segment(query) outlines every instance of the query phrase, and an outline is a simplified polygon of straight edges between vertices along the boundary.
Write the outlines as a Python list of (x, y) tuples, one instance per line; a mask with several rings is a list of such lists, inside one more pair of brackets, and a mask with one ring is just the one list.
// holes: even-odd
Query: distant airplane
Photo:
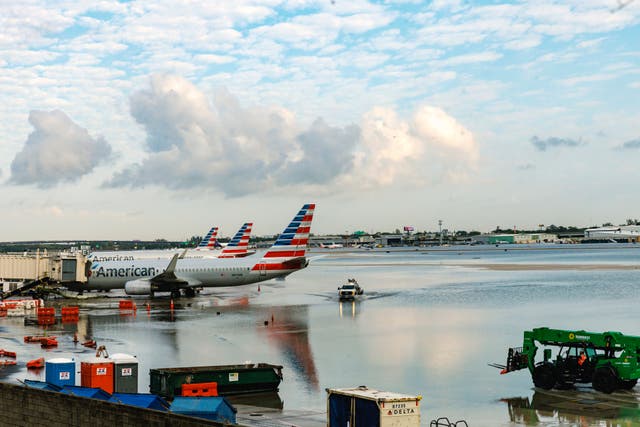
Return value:
[(196, 250), (211, 250), (223, 247), (217, 241), (218, 227), (212, 227), (211, 229), (196, 248)]
[(320, 243), (319, 246), (321, 248), (334, 249), (338, 248), (342, 248), (344, 247), (343, 244), (341, 244), (333, 242), (322, 242), (324, 243)]
[(255, 251), (248, 252), (248, 246), (253, 223), (245, 223), (238, 231), (226, 246), (222, 250), (218, 258), (231, 258), (244, 257), (255, 253)]
[(186, 296), (194, 296), (197, 289), (207, 287), (238, 286), (286, 276), (307, 266), (308, 261), (305, 256), (315, 204), (305, 204), (272, 246), (259, 260), (254, 257), (226, 258), (181, 258), (181, 253), (175, 253), (167, 265), (166, 259), (145, 259), (121, 261), (93, 261), (87, 272), (88, 279), (86, 284), (80, 284), (73, 287), (75, 291), (93, 290), (124, 289), (128, 295), (152, 295), (156, 292), (171, 292), (172, 297), (179, 297), (181, 289)]
[[(195, 249), (183, 250), (181, 256), (183, 258), (192, 258), (243, 257), (256, 252), (247, 250), (253, 223), (245, 223), (231, 240), (228, 244), (222, 245), (217, 239), (218, 227), (212, 227), (207, 234)], [(150, 250), (116, 251), (96, 251), (89, 254), (87, 258), (90, 261), (130, 261), (140, 259), (151, 259), (155, 258), (168, 259), (172, 257), (179, 249)], [(216, 251), (222, 247), (222, 251)]]

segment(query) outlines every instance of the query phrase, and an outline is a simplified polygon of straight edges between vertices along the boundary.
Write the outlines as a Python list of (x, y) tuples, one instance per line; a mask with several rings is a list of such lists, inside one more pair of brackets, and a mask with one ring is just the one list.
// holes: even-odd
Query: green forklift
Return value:
[[(560, 330), (543, 327), (524, 332), (523, 347), (509, 348), (506, 365), (494, 364), (489, 365), (501, 369), (501, 374), (529, 368), (535, 386), (547, 390), (554, 388), (561, 389), (571, 388), (576, 384), (586, 384), (591, 383), (593, 388), (604, 393), (611, 393), (618, 389), (630, 390), (635, 386), (640, 376), (640, 337), (624, 335), (619, 332), (605, 332), (599, 333), (580, 330)], [(538, 345), (545, 347), (540, 361), (536, 362), (536, 355), (538, 351)]]

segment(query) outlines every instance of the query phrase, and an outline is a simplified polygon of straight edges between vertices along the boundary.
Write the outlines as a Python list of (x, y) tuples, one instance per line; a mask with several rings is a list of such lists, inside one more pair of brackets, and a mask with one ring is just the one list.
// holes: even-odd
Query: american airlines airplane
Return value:
[[(253, 254), (255, 251), (248, 251), (248, 245), (253, 223), (245, 223), (228, 243), (224, 246), (217, 241), (218, 227), (212, 227), (207, 234), (195, 249), (182, 250), (180, 258), (194, 258), (241, 257)], [(89, 254), (87, 258), (90, 261), (130, 261), (140, 259), (148, 259), (155, 258), (170, 259), (180, 250), (176, 249), (166, 249), (164, 250), (144, 250), (122, 251), (96, 251)], [(223, 248), (221, 252), (217, 250)]]
[(168, 263), (161, 259), (145, 259), (121, 261), (93, 261), (87, 272), (88, 279), (86, 284), (77, 285), (73, 290), (79, 291), (94, 290), (124, 289), (128, 295), (152, 295), (156, 292), (171, 292), (172, 297), (179, 297), (182, 290), (186, 296), (194, 296), (197, 289), (205, 287), (215, 287), (244, 285), (286, 276), (307, 266), (308, 261), (305, 256), (315, 204), (305, 204), (272, 246), (264, 254), (259, 260), (254, 257), (224, 258), (181, 258), (179, 253), (175, 254)]

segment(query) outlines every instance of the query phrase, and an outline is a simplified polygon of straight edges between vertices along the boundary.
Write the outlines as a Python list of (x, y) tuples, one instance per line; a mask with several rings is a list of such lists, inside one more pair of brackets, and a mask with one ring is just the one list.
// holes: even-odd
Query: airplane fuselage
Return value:
[[(270, 265), (258, 263), (255, 257), (235, 259), (179, 259), (176, 264), (175, 273), (178, 279), (185, 282), (183, 287), (216, 287), (245, 285), (288, 275), (303, 267), (273, 269)], [(113, 261), (105, 261), (93, 262), (90, 269), (90, 273), (84, 290), (103, 290), (121, 288), (129, 281), (150, 279), (163, 272), (167, 266), (167, 259), (141, 259), (139, 260)]]

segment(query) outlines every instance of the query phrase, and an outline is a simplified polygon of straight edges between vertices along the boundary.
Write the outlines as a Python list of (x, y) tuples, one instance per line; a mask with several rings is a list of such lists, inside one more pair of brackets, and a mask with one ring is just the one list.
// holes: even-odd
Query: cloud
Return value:
[(631, 140), (624, 143), (618, 147), (616, 148), (624, 150), (629, 150), (640, 149), (640, 138), (636, 138), (636, 139)]
[(40, 111), (30, 111), (29, 122), (35, 129), (29, 136), (25, 143), (23, 149), (15, 157), (11, 165), (11, 173), (10, 182), (14, 184), (34, 184), (39, 187), (46, 188), (54, 186), (62, 182), (72, 182), (89, 173), (102, 161), (110, 155), (112, 147), (102, 138), (93, 139), (87, 131), (76, 124), (63, 112), (58, 109), (50, 112)]
[(578, 141), (568, 138), (564, 138), (550, 137), (546, 139), (541, 139), (536, 136), (533, 136), (530, 141), (538, 150), (542, 151), (546, 151), (547, 148), (562, 147), (576, 147), (584, 145), (583, 141)]
[(280, 107), (242, 107), (238, 99), (225, 90), (217, 90), (212, 102), (195, 86), (183, 78), (169, 75), (154, 75), (149, 88), (135, 92), (131, 97), (131, 114), (146, 129), (148, 157), (141, 163), (127, 167), (104, 184), (108, 187), (138, 187), (157, 185), (173, 189), (206, 188), (233, 197), (264, 191), (275, 191), (293, 187), (308, 187), (318, 191), (341, 191), (372, 188), (381, 185), (391, 185), (406, 179), (415, 186), (435, 178), (463, 176), (477, 160), (477, 147), (472, 134), (443, 110), (430, 106), (423, 106), (415, 111), (411, 120), (402, 120), (392, 109), (377, 107), (364, 115), (359, 125), (334, 126), (319, 117), (306, 128), (298, 124), (293, 113)]

